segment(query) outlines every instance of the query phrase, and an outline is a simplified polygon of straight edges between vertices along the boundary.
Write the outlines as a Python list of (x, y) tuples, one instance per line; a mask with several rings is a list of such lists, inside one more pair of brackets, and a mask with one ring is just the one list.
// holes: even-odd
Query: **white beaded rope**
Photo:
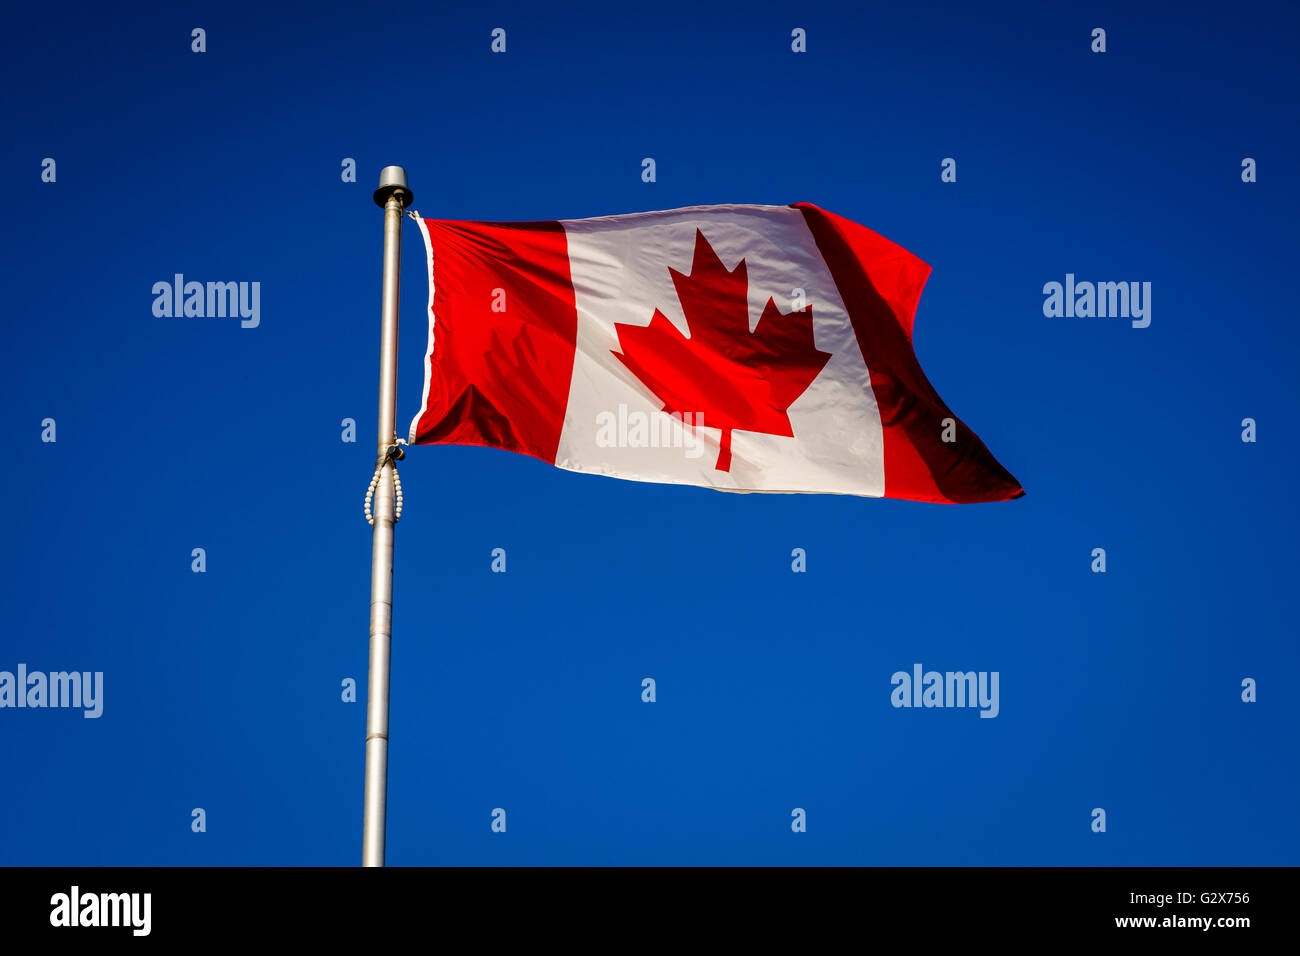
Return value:
[[(368, 524), (373, 527), (374, 523), (372, 511), (372, 502), (374, 493), (381, 479), (384, 465), (389, 463), (391, 459), (386, 459), (377, 466), (368, 488), (364, 503), (364, 513)], [(394, 525), (400, 520), (403, 507), (403, 495), (400, 479), (395, 461), (391, 461), (393, 469), (393, 476), (395, 503), (394, 512)], [(405, 441), (398, 439), (396, 444), (405, 445)]]

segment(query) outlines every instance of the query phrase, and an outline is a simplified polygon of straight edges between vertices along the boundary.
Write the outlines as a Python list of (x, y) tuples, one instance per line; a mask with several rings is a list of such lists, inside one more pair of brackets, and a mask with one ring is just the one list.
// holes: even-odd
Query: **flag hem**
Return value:
[(417, 217), (416, 221), (424, 242), (428, 281), (427, 317), (428, 331), (428, 341), (424, 361), (424, 381), (421, 408), (411, 421), (407, 439), (408, 443), (415, 443), (419, 423), (427, 412), (432, 373), (432, 359), (434, 347), (435, 320), (434, 307), (435, 284), (433, 250), (425, 219)]

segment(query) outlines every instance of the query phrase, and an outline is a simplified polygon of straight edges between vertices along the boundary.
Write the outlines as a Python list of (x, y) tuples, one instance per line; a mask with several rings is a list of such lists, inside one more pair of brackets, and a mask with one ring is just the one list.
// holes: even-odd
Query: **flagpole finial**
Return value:
[(404, 167), (394, 165), (383, 168), (380, 173), (378, 187), (373, 194), (376, 204), (381, 207), (385, 206), (390, 197), (396, 195), (404, 208), (409, 207), (413, 200), (413, 193), (407, 184), (407, 176)]

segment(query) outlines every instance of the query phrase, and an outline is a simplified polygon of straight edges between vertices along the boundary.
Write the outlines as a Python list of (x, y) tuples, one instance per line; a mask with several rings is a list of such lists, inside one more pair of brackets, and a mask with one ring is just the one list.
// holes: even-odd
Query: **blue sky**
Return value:
[[(359, 861), (365, 703), (340, 700), (342, 679), (366, 683), (370, 539), (360, 508), (373, 463), (382, 215), (369, 196), (382, 165), (405, 164), (424, 216), (494, 220), (573, 218), (698, 204), (813, 202), (881, 232), (934, 266), (914, 326), (917, 355), (936, 389), (1027, 489), (1023, 500), (981, 507), (835, 497), (735, 495), (574, 475), (508, 452), (454, 447), (413, 448), (401, 469), (407, 504), (397, 532), (388, 847), (390, 864), (1297, 864), (1295, 444), (1296, 80), (1294, 7), (1108, 4), (479, 7), (317, 5), (311, 12), (222, 2), (135, 13), (95, 5), (13, 9), (4, 37), (5, 329), (0, 422), (8, 519), (0, 567), (0, 669), (103, 671), (104, 713), (0, 708), (0, 864), (351, 864)], [(890, 707), (891, 674), (925, 668), (1000, 672), (1000, 713)], [(1152, 323), (1044, 317), (1042, 286), (1065, 278), (1152, 282)], [(197, 280), (261, 282), (261, 322), (153, 316), (151, 286), (178, 273)], [(426, 281), (418, 229), (405, 221), (398, 423), (419, 406)], [(494, 547), (509, 552), (507, 574), (490, 573)], [(957, 159), (957, 183), (940, 183), (942, 158)], [(507, 30), (507, 53), (489, 52), (492, 28)], [(790, 52), (792, 28), (807, 30), (807, 54)], [(1258, 160), (1258, 182), (1241, 182), (1242, 158)], [(1107, 30), (1107, 52), (1089, 52), (1093, 27)], [(793, 547), (807, 550), (807, 573), (790, 572)], [(207, 53), (191, 53), (192, 28), (207, 30)], [(340, 181), (345, 157), (357, 160), (359, 183)], [(794, 807), (807, 810), (807, 833), (790, 831)], [(490, 831), (495, 807), (507, 809), (507, 833)], [(641, 182), (642, 158), (656, 159), (657, 182)], [(657, 702), (641, 702), (642, 678), (656, 679)], [(1095, 547), (1106, 548), (1107, 573), (1090, 572)], [(358, 421), (357, 443), (339, 440), (346, 417)], [(1241, 442), (1244, 417), (1257, 420), (1258, 441)], [(191, 832), (192, 809), (206, 810), (207, 833)], [(1107, 832), (1090, 830), (1094, 807), (1107, 810)], [(206, 549), (207, 572), (191, 572), (193, 548)], [(1246, 677), (1258, 681), (1258, 702), (1240, 700)], [(56, 159), (57, 181), (41, 182), (43, 158)]]

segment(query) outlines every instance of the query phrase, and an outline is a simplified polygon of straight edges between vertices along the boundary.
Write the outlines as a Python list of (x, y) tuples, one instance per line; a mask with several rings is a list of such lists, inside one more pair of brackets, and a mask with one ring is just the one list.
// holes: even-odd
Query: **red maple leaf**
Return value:
[(750, 333), (746, 263), (743, 258), (733, 271), (727, 270), (698, 228), (690, 276), (669, 269), (690, 333), (687, 338), (656, 308), (649, 326), (615, 325), (622, 354), (614, 353), (664, 404), (663, 411), (669, 414), (698, 414), (697, 424), (722, 430), (716, 470), (729, 471), (731, 462), (731, 434), (733, 429), (793, 437), (787, 409), (809, 386), (832, 356), (815, 348), (811, 308), (783, 315), (770, 297), (754, 330)]

